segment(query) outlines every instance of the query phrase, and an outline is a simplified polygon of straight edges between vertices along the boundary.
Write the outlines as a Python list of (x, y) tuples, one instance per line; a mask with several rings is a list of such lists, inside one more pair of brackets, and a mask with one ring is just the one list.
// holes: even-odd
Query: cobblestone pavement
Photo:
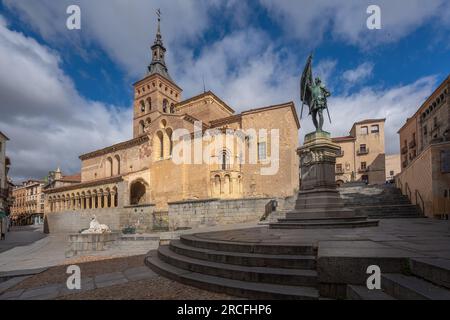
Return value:
[(81, 270), (81, 290), (68, 290), (66, 283), (69, 276), (66, 272), (68, 266), (60, 266), (51, 268), (37, 275), (15, 278), (0, 284), (0, 300), (43, 300), (62, 299), (66, 300), (109, 299), (178, 299), (182, 300), (191, 299), (230, 299), (230, 296), (213, 293), (177, 283), (159, 276), (144, 265), (144, 255), (124, 258), (108, 259), (77, 264)]

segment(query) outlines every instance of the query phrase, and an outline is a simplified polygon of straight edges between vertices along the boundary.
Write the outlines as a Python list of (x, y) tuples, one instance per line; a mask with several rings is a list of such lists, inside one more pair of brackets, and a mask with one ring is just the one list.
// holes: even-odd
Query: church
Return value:
[[(165, 59), (165, 51), (159, 18), (156, 38), (151, 48), (152, 59), (145, 76), (134, 84), (133, 123), (133, 139), (81, 155), (81, 182), (45, 190), (45, 213), (57, 230), (72, 231), (88, 223), (90, 217), (96, 215), (102, 223), (112, 224), (112, 228), (118, 229), (135, 224), (150, 224), (156, 213), (167, 213), (170, 220), (172, 204), (195, 203), (197, 208), (203, 208), (213, 201), (240, 201), (236, 207), (246, 207), (243, 201), (261, 199), (284, 199), (294, 196), (299, 188), (298, 136), (300, 125), (294, 103), (290, 102), (259, 108), (237, 113), (210, 90), (183, 101), (182, 89), (170, 75)], [(201, 161), (196, 161), (193, 151), (199, 144), (202, 148)], [(179, 227), (190, 227), (189, 210), (185, 210), (186, 217)], [(260, 174), (269, 166), (275, 166), (270, 174)], [(218, 148), (207, 148), (210, 143), (220, 146)], [(234, 143), (217, 144), (218, 140)], [(186, 162), (174, 161), (181, 156)], [(191, 141), (192, 148), (188, 147), (186, 141)], [(205, 138), (211, 131), (216, 133)]]

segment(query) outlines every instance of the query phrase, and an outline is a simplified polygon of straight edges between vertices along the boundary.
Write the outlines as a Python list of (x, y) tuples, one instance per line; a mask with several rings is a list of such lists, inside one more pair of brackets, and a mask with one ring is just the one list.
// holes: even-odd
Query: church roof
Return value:
[(163, 44), (161, 32), (160, 23), (161, 19), (158, 16), (158, 28), (155, 40), (153, 46), (151, 47), (152, 51), (152, 61), (148, 67), (148, 71), (147, 75), (159, 74), (168, 80), (174, 82), (171, 77), (168, 71), (165, 61), (164, 57), (166, 50)]

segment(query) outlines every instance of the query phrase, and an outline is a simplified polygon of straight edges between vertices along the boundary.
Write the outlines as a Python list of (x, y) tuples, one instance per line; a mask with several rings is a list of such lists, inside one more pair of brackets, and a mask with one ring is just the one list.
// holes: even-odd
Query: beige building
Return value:
[(363, 181), (372, 184), (381, 184), (386, 182), (386, 177), (385, 168), (386, 164), (385, 155), (385, 140), (384, 131), (385, 119), (372, 119), (358, 122), (353, 125), (351, 130), (349, 136), (333, 138), (333, 142), (337, 144), (341, 147), (341, 153), (336, 160), (336, 181), (340, 184), (357, 181)]
[(9, 186), (7, 178), (8, 174), (9, 164), (10, 166), (9, 160), (6, 156), (6, 142), (10, 139), (0, 131), (0, 212), (8, 213), (9, 207)]
[[(213, 93), (209, 91), (185, 100), (182, 99), (182, 90), (170, 76), (165, 61), (165, 49), (159, 29), (152, 50), (152, 59), (145, 77), (134, 84), (133, 124), (133, 139), (115, 145), (81, 155), (81, 183), (46, 189), (46, 211), (50, 215), (63, 212), (86, 212), (90, 214), (116, 210), (118, 215), (127, 217), (140, 213), (147, 216), (149, 212), (168, 212), (171, 204), (187, 201), (205, 202), (205, 206), (214, 199), (233, 199), (284, 198), (293, 196), (298, 189), (299, 183), (297, 150), (299, 123), (294, 104), (290, 102), (246, 111), (238, 114), (228, 105)], [(261, 173), (275, 166), (274, 172), (267, 174)], [(222, 141), (227, 141), (226, 145), (215, 148)], [(121, 227), (128, 222), (120, 222)]]
[(439, 86), (399, 131), (402, 160), (402, 171), (397, 180), (398, 186), (402, 189), (403, 193), (409, 196), (412, 202), (418, 204), (428, 217), (434, 217), (448, 216), (450, 209), (450, 103), (449, 99), (450, 83), (450, 75)]
[(387, 155), (386, 158), (386, 181), (390, 182), (394, 180), (396, 175), (398, 175), (401, 171), (401, 155), (399, 154), (395, 154), (393, 155)]
[(45, 196), (43, 192), (44, 182), (36, 180), (29, 180), (22, 183), (22, 185), (14, 188), (12, 192), (13, 198), (13, 203), (11, 209), (11, 218), (15, 224), (26, 225), (36, 223), (40, 223), (43, 218), (44, 214)]

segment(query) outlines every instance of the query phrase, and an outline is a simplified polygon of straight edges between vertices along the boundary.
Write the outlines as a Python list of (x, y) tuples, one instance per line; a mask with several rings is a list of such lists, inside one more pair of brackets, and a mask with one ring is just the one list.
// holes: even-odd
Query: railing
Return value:
[(362, 155), (366, 155), (369, 154), (369, 149), (364, 149), (366, 150), (358, 150), (357, 153), (358, 156)]
[(269, 217), (272, 212), (276, 211), (278, 204), (276, 200), (270, 200), (265, 206), (265, 212), (263, 216), (261, 217), (260, 221), (266, 221), (268, 217)]
[(359, 170), (358, 168), (358, 173), (365, 173), (369, 172), (369, 168), (360, 168)]
[(336, 171), (336, 174), (341, 175), (345, 173), (343, 169), (336, 169), (335, 173)]
[(405, 189), (407, 190), (405, 190), (407, 195), (411, 202), (412, 200), (412, 194), (409, 186), (407, 182), (405, 185)]
[[(416, 202), (416, 206), (417, 204), (420, 208), (422, 212), (423, 217), (424, 216), (426, 215), (425, 212), (425, 208), (424, 201), (419, 191), (417, 190), (415, 190)], [(419, 198), (422, 205), (418, 205), (418, 200)]]

